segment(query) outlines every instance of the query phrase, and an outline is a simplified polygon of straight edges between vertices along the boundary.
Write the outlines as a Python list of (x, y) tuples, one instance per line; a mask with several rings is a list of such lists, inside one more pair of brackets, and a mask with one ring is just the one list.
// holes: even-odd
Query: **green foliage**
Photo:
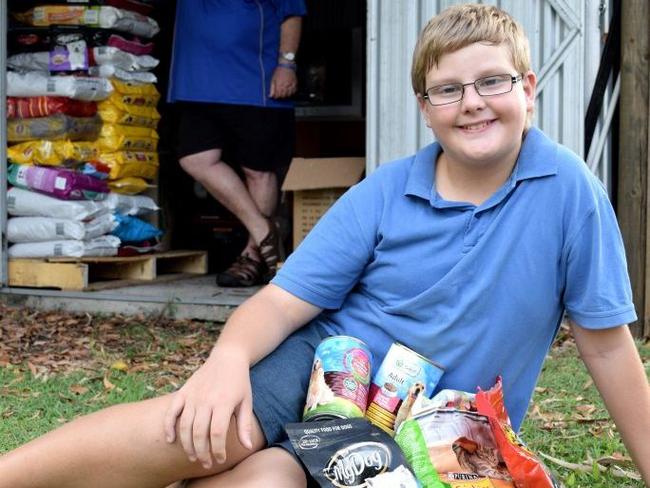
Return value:
[(169, 387), (157, 392), (153, 385), (154, 375), (136, 374), (128, 374), (116, 371), (112, 371), (105, 376), (79, 371), (68, 375), (42, 376), (34, 376), (28, 368), (0, 367), (0, 404), (0, 454), (18, 446), (77, 417), (111, 405), (149, 398), (169, 389)]
[[(121, 329), (114, 343), (122, 345), (108, 350), (98, 346), (100, 337), (93, 337), (94, 362), (65, 374), (50, 374), (47, 368), (37, 368), (27, 363), (22, 366), (0, 365), (0, 453), (10, 450), (74, 418), (114, 404), (149, 398), (172, 390), (180, 379), (187, 377), (195, 366), (187, 363), (201, 361), (201, 351), (206, 352), (218, 332), (218, 326), (210, 324), (206, 336), (198, 335), (195, 329), (164, 332), (134, 321)], [(603, 471), (596, 461), (605, 457), (619, 458), (624, 473), (635, 473), (634, 467), (625, 460), (627, 453), (571, 341), (565, 340), (554, 348), (546, 362), (527, 418), (520, 434), (533, 452), (546, 454), (566, 464), (580, 466), (580, 469), (567, 468), (548, 460), (544, 462), (567, 487), (574, 488), (642, 488), (644, 483), (625, 477), (615, 477), (611, 468)], [(650, 371), (650, 344), (638, 345), (648, 371)], [(149, 367), (131, 368), (116, 366), (112, 361), (122, 358), (132, 364)]]
[[(618, 464), (625, 473), (636, 473), (634, 466), (626, 460), (629, 456), (592, 382), (571, 341), (554, 348), (547, 359), (527, 417), (521, 429), (521, 436), (535, 453), (543, 453), (570, 464), (579, 464), (581, 469), (569, 469), (549, 460), (543, 461), (567, 487), (581, 487), (605, 488), (644, 487), (644, 483), (625, 476), (614, 476), (613, 469), (603, 470), (596, 461), (612, 457), (621, 460)], [(637, 344), (647, 371), (650, 371), (650, 344)]]

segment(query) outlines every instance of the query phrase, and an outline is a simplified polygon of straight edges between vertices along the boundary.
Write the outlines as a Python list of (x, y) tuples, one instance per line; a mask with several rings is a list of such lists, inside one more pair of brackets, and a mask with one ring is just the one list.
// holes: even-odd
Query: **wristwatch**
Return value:
[(295, 62), (296, 54), (295, 52), (280, 52), (280, 58), (285, 61), (292, 63), (294, 63)]

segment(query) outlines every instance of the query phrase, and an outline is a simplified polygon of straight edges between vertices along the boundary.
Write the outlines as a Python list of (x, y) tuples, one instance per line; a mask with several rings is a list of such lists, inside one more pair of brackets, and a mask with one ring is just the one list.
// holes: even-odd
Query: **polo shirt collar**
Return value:
[[(502, 190), (510, 191), (518, 182), (523, 180), (555, 175), (558, 171), (557, 150), (557, 145), (551, 140), (539, 129), (533, 127), (528, 130), (523, 142), (521, 150), (511, 176), (498, 193)], [(409, 172), (404, 194), (416, 196), (434, 202), (437, 197), (434, 189), (435, 183), (435, 167), (437, 159), (442, 149), (438, 142), (434, 142), (416, 153)]]

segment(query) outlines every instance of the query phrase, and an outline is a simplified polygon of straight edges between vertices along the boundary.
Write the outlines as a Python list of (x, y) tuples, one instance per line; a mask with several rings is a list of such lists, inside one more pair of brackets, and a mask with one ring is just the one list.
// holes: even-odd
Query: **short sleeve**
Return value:
[(330, 309), (338, 309), (351, 289), (357, 284), (365, 268), (373, 256), (381, 214), (382, 197), (379, 187), (367, 179), (346, 192), (319, 221), (278, 272), (272, 283), (302, 299), (321, 308)]
[(572, 320), (582, 327), (596, 329), (613, 327), (632, 322), (637, 319), (632, 300), (632, 292), (628, 274), (623, 242), (614, 211), (604, 191), (599, 188), (596, 197), (595, 206), (578, 226), (569, 241), (566, 250), (566, 284), (564, 296), (564, 303), (567, 313)]
[(283, 18), (294, 16), (303, 16), (307, 14), (305, 5), (304, 0), (281, 0), (281, 6), (282, 9), (281, 14), (281, 18), (285, 19)]

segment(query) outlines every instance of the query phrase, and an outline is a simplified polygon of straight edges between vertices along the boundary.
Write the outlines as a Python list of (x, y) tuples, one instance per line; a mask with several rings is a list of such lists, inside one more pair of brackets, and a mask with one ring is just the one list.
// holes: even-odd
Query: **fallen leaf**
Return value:
[(591, 414), (596, 411), (596, 407), (594, 405), (588, 404), (590, 405), (579, 405), (575, 408), (579, 413), (586, 416)]
[(35, 365), (31, 362), (28, 361), (27, 365), (33, 377), (37, 376), (37, 369)]
[(88, 388), (78, 384), (75, 384), (70, 386), (69, 391), (77, 395), (82, 395), (88, 392), (89, 390)]
[(129, 367), (126, 362), (122, 360), (117, 360), (111, 365), (110, 369), (113, 370), (127, 372)]
[(609, 472), (616, 477), (623, 477), (635, 480), (641, 480), (640, 474), (632, 471), (627, 471), (615, 465), (610, 469), (596, 463), (572, 463), (546, 454), (540, 451), (539, 455), (545, 459), (564, 468), (579, 472), (588, 473), (592, 473), (595, 468), (599, 472)]
[(615, 452), (610, 455), (601, 457), (595, 461), (602, 466), (608, 466), (617, 465), (619, 466), (624, 465), (628, 465), (632, 463), (632, 459), (619, 452)]
[(108, 373), (104, 376), (103, 380), (103, 384), (105, 389), (109, 391), (110, 391), (116, 388), (116, 385), (115, 385), (109, 381), (108, 377)]

